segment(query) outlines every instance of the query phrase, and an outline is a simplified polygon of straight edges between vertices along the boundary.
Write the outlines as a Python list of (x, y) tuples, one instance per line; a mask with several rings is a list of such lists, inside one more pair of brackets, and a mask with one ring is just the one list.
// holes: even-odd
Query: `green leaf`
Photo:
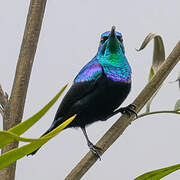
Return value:
[(180, 164), (179, 164), (165, 168), (160, 169), (152, 171), (151, 171), (140, 176), (134, 179), (135, 180), (158, 180), (164, 177), (177, 170), (180, 169)]
[[(0, 131), (0, 138), (4, 140), (5, 138), (5, 142), (7, 141), (11, 141), (9, 142), (16, 140), (16, 141), (29, 142), (38, 142), (42, 140), (40, 139), (25, 138), (24, 138), (17, 135), (13, 133), (6, 131)], [(0, 144), (0, 149), (4, 147), (5, 145), (4, 141), (1, 141)]]
[[(47, 104), (37, 113), (30, 118), (22, 122), (10, 129), (6, 132), (6, 130), (3, 134), (1, 131), (0, 136), (0, 146), (1, 148), (5, 146), (7, 144), (17, 139), (18, 141), (19, 136), (29, 129), (32, 126), (48, 111), (57, 100), (62, 93), (65, 89), (67, 86), (66, 84), (55, 97)], [(9, 131), (9, 135), (8, 133)], [(29, 140), (28, 142), (30, 142)]]
[(180, 109), (180, 99), (178, 100), (177, 101), (174, 108), (175, 111), (179, 111)]
[[(153, 60), (152, 65), (150, 69), (150, 72), (148, 80), (150, 81), (157, 72), (159, 69), (162, 63), (164, 62), (165, 58), (165, 51), (163, 41), (161, 37), (161, 36), (151, 33), (149, 33), (146, 37), (139, 49), (136, 51), (140, 51), (143, 50), (152, 39), (154, 39), (154, 45), (153, 56)], [(154, 94), (150, 100), (148, 102), (146, 108), (146, 112), (150, 112), (150, 106), (152, 101), (156, 95), (160, 88), (154, 93)]]
[(34, 151), (39, 148), (47, 142), (52, 138), (55, 136), (61, 131), (70, 123), (74, 120), (75, 116), (73, 116), (60, 125), (52, 131), (45, 135), (44, 137), (37, 139), (33, 142), (31, 142), (31, 143), (18, 148), (16, 148), (5, 153), (0, 156), (0, 170), (4, 168), (17, 160)]

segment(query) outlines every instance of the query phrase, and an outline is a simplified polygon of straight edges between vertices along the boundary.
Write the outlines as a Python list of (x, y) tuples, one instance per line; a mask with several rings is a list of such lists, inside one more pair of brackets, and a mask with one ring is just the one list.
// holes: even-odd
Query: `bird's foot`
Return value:
[[(102, 149), (94, 145), (89, 141), (88, 144), (88, 146), (93, 154), (95, 154), (99, 159), (100, 161), (101, 159), (101, 158), (99, 153), (101, 150), (102, 152)], [(98, 152), (98, 151), (99, 151), (99, 152)]]
[(133, 104), (130, 104), (127, 106), (119, 109), (119, 112), (123, 113), (121, 114), (126, 114), (130, 116), (132, 113), (135, 114), (135, 115), (137, 119), (137, 114), (135, 110), (136, 108), (137, 107)]

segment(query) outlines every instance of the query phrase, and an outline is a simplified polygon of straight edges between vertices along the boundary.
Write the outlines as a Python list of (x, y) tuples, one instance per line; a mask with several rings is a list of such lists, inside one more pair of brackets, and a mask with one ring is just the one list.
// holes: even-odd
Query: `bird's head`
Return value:
[(101, 37), (100, 43), (98, 51), (101, 55), (105, 53), (114, 53), (112, 54), (116, 53), (121, 52), (124, 54), (125, 52), (123, 42), (122, 34), (118, 32), (115, 31), (115, 26), (112, 26), (112, 27), (111, 31), (108, 31), (102, 34)]

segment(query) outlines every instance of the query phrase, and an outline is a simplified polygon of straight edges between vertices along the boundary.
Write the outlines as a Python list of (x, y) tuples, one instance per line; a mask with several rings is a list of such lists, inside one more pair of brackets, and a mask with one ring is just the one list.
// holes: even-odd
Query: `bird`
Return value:
[[(112, 26), (111, 31), (104, 32), (101, 36), (99, 45), (98, 50), (94, 58), (82, 68), (75, 78), (72, 85), (69, 90), (64, 97), (55, 115), (54, 121), (50, 127), (41, 137), (42, 137), (54, 129), (61, 124), (66, 120), (74, 115), (76, 115), (75, 119), (65, 128), (80, 128), (84, 135), (88, 146), (91, 151), (99, 158), (101, 157), (99, 153), (102, 149), (94, 145), (90, 140), (87, 134), (86, 129), (87, 126), (97, 121), (104, 121), (108, 119), (117, 113), (128, 114), (132, 113), (136, 114), (135, 109), (135, 105), (131, 104), (125, 107), (117, 108), (121, 105), (128, 95), (131, 89), (131, 68), (125, 55), (125, 52), (122, 35), (121, 33), (116, 31), (114, 26)], [(30, 154), (33, 155), (38, 151), (38, 149)]]

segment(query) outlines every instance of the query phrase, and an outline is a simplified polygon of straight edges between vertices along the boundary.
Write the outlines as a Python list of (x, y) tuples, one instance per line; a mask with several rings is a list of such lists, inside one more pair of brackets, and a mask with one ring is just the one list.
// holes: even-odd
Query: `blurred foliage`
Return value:
[(178, 165), (174, 165), (169, 167), (156, 170), (152, 171), (151, 171), (140, 176), (134, 179), (137, 180), (158, 180), (162, 178), (175, 171), (180, 169), (180, 164), (176, 164)]
[[(139, 51), (143, 50), (152, 39), (154, 40), (153, 58), (152, 65), (150, 69), (149, 77), (148, 80), (150, 81), (157, 72), (163, 62), (164, 62), (165, 58), (165, 51), (163, 41), (161, 37), (161, 36), (151, 33), (149, 33), (144, 40), (139, 49), (136, 50)], [(154, 94), (151, 99), (147, 102), (146, 108), (146, 112), (150, 112), (150, 106), (152, 101), (159, 90), (159, 88)]]
[[(165, 60), (165, 51), (163, 41), (161, 37), (161, 36), (150, 33), (149, 33), (144, 40), (141, 46), (140, 47), (137, 51), (139, 51), (143, 50), (152, 39), (154, 39), (154, 44), (153, 57), (152, 66), (151, 66), (148, 80), (150, 81), (157, 72), (161, 66), (161, 65)], [(158, 180), (179, 169), (180, 169), (180, 164), (172, 166), (169, 167), (156, 170), (148, 172), (134, 179), (137, 180)], [(143, 114), (146, 114), (151, 113), (150, 110), (150, 106), (152, 102), (152, 101), (158, 92), (160, 88), (154, 93), (154, 94), (148, 102), (147, 101), (146, 108), (146, 113)], [(174, 110), (172, 113), (176, 111), (180, 111), (180, 99), (178, 99), (175, 105)], [(179, 75), (176, 81), (178, 81), (179, 83), (179, 87), (180, 89), (180, 73), (179, 71)], [(161, 112), (163, 112), (162, 110)]]
[(179, 111), (180, 109), (180, 99), (178, 99), (175, 105), (174, 109), (175, 111)]
[(43, 137), (38, 139), (34, 139), (22, 138), (20, 137), (16, 139), (19, 140), (27, 142), (32, 142), (28, 144), (11, 150), (5, 153), (0, 156), (0, 170), (4, 168), (17, 160), (34, 151), (39, 148), (55, 136), (65, 128), (68, 124), (72, 122), (72, 120), (76, 117), (74, 116), (73, 116), (60, 125), (52, 131), (47, 134)]
[(15, 140), (17, 141), (30, 142), (30, 143), (21, 147), (16, 148), (1, 155), (0, 158), (0, 169), (4, 168), (8, 165), (12, 163), (30, 153), (37, 149), (47, 142), (61, 131), (73, 120), (75, 116), (74, 116), (70, 118), (60, 125), (55, 129), (46, 135), (41, 138), (37, 139), (27, 138), (20, 137), (20, 135), (27, 131), (30, 128), (38, 121), (39, 121), (42, 116), (48, 111), (57, 100), (63, 92), (67, 86), (66, 84), (57, 95), (47, 104), (37, 113), (35, 114), (30, 118), (20, 123), (7, 131), (0, 131), (0, 148), (2, 148), (9, 143)]

